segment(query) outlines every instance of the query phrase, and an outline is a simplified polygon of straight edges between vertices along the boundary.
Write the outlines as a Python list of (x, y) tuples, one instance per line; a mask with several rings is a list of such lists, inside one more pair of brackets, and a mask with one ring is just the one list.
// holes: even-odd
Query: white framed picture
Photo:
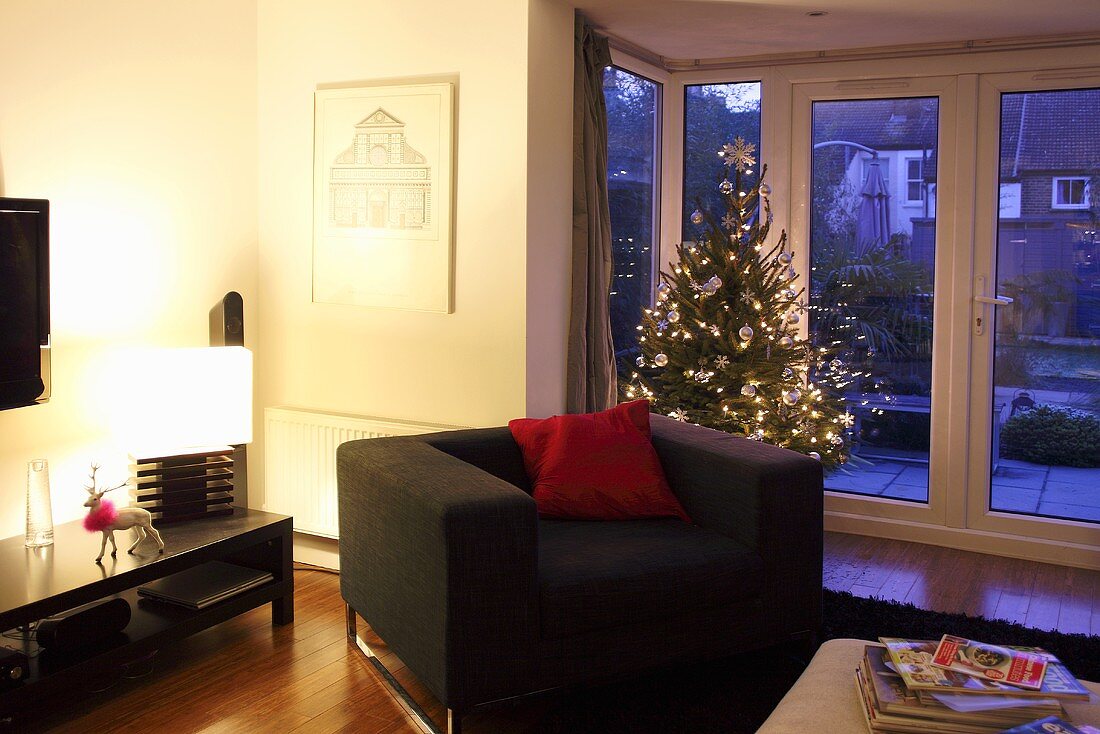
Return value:
[(435, 83), (368, 86), (315, 91), (313, 302), (452, 313), (453, 83)]

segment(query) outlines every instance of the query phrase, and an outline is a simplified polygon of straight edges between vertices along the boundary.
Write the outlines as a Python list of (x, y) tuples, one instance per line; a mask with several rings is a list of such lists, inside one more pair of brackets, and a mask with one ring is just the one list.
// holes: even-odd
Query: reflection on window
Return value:
[(656, 154), (660, 84), (617, 67), (608, 67), (604, 73), (603, 87), (608, 123), (608, 181), (613, 259), (613, 276), (610, 298), (612, 335), (617, 358), (620, 363), (632, 365), (637, 353), (636, 328), (641, 319), (642, 310), (652, 304), (656, 225)]
[[(757, 146), (756, 159), (763, 162), (760, 146), (760, 112), (761, 84), (757, 82), (692, 85), (685, 86), (684, 112), (685, 116), (683, 213), (682, 238), (688, 241), (698, 236), (698, 227), (691, 224), (690, 217), (700, 201), (703, 207), (713, 212), (725, 212), (725, 204), (717, 187), (723, 177), (723, 168), (717, 155), (723, 144), (731, 142), (738, 136)], [(755, 185), (756, 176), (746, 176), (746, 185)]]

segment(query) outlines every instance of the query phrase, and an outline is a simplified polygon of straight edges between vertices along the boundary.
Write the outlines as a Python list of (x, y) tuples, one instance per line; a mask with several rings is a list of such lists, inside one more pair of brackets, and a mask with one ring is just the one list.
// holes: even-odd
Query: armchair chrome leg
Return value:
[(461, 721), (461, 714), (452, 709), (447, 709), (447, 734), (461, 734), (462, 730)]
[(350, 605), (346, 603), (346, 622), (348, 639), (367, 660), (381, 679), (387, 690), (418, 729), (424, 734), (461, 734), (461, 717), (451, 709), (447, 709), (447, 733), (441, 732), (428, 715), (382, 663), (367, 644), (357, 633), (357, 613)]

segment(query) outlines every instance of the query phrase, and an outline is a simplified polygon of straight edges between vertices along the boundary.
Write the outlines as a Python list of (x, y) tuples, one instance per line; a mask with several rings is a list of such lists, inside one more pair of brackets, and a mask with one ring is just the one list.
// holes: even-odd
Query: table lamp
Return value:
[(149, 510), (158, 524), (233, 513), (234, 446), (246, 444), (252, 439), (252, 354), (242, 346), (140, 350), (131, 355), (126, 369), (130, 376), (124, 434), (131, 451), (131, 495), (134, 505)]

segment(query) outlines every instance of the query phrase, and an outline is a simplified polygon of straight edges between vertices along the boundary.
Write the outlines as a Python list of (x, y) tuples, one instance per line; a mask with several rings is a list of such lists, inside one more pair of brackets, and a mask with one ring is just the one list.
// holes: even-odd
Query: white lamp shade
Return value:
[(222, 445), (246, 444), (252, 440), (252, 353), (243, 347), (208, 347), (204, 348), (177, 348), (136, 350), (127, 357), (127, 395), (119, 433), (131, 450), (175, 450)]

